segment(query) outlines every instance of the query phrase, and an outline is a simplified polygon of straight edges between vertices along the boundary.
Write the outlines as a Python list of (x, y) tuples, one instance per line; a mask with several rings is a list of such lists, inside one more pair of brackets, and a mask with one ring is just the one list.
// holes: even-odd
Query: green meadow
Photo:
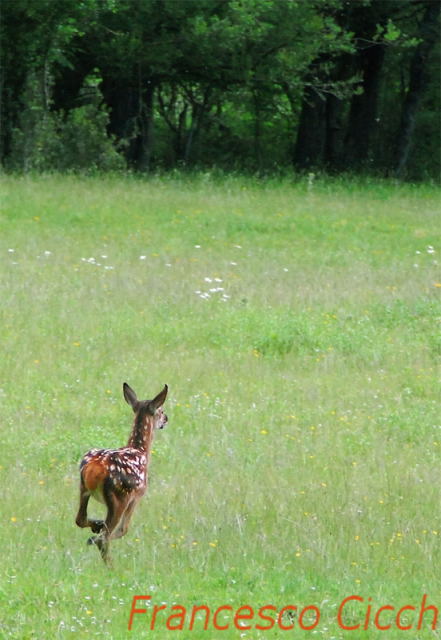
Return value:
[[(142, 638), (197, 640), (296, 638), (336, 640), (441, 638), (441, 618), (433, 630), (434, 609), (425, 611), (418, 629), (422, 599), (441, 610), (441, 427), (439, 404), (441, 257), (439, 191), (433, 186), (336, 179), (256, 179), (206, 174), (190, 177), (1, 177), (0, 237), (1, 350), (0, 404), (1, 410), (0, 637), (21, 640), (98, 637), (111, 639)], [(150, 468), (150, 489), (135, 513), (127, 536), (112, 543), (113, 569), (105, 567), (96, 548), (86, 545), (89, 531), (75, 527), (78, 500), (78, 462), (87, 449), (125, 445), (133, 416), (121, 393), (124, 380), (143, 398), (153, 397), (167, 383), (170, 389), (166, 404), (169, 426), (156, 434)], [(134, 614), (132, 631), (128, 627), (133, 595), (151, 595), (146, 614)], [(204, 631), (206, 610), (197, 610), (190, 630), (190, 615), (195, 605), (207, 605), (211, 616)], [(164, 606), (150, 630), (153, 606)], [(89, 502), (90, 514), (102, 514), (101, 504)], [(341, 611), (342, 627), (337, 613), (344, 598), (356, 595)], [(276, 607), (265, 611), (274, 624), (257, 614), (266, 604)], [(315, 606), (321, 617), (313, 628)], [(218, 626), (211, 621), (219, 606)]]

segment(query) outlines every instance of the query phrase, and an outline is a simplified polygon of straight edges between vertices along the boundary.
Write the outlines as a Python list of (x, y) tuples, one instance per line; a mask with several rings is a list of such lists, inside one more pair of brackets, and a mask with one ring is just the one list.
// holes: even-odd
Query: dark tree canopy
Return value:
[(202, 0), (3, 0), (1, 17), (0, 154), (3, 167), (17, 170), (116, 169), (127, 167), (140, 171), (180, 166), (229, 168), (268, 171), (293, 166), (298, 169), (337, 171), (366, 171), (419, 179), (439, 176), (439, 29), (440, 3), (434, 0)]

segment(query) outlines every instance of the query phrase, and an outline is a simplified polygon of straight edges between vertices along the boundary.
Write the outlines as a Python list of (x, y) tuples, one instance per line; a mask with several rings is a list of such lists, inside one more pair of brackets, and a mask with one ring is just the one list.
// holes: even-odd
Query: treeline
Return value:
[(309, 170), (371, 172), (414, 178), (437, 177), (440, 171), (439, 0), (2, 0), (1, 10), (0, 157), (4, 168), (16, 170), (117, 169), (127, 167), (141, 172), (161, 168), (217, 166), (226, 169), (266, 171), (288, 167)]

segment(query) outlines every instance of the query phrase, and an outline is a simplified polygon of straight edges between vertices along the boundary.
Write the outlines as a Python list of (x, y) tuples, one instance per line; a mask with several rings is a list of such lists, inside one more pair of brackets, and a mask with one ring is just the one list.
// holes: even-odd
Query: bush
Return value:
[(102, 103), (102, 96), (94, 77), (86, 78), (80, 97), (85, 103), (71, 110), (67, 114), (50, 110), (43, 83), (36, 72), (31, 72), (28, 77), (23, 97), (23, 107), (17, 127), (13, 129), (10, 168), (27, 172), (32, 171), (68, 170), (81, 171), (100, 170), (104, 171), (121, 170), (125, 168), (125, 160), (118, 152), (112, 139), (107, 134), (109, 119), (108, 111)]
[(63, 153), (59, 159), (57, 169), (88, 170), (101, 170), (105, 171), (120, 170), (125, 168), (125, 162), (123, 158), (117, 151), (112, 140), (107, 134), (108, 114), (105, 108), (96, 104), (88, 104), (71, 110), (61, 128), (59, 136)]

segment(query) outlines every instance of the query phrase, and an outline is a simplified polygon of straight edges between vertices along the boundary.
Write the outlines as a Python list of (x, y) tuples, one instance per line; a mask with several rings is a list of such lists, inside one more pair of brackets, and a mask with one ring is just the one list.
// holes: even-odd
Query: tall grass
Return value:
[[(0, 246), (1, 276), (2, 351), (0, 392), (3, 453), (0, 468), (3, 495), (0, 525), (1, 552), (0, 621), (4, 638), (35, 639), (78, 637), (236, 638), (310, 637), (339, 638), (437, 638), (428, 614), (421, 630), (416, 629), (417, 613), (402, 616), (414, 628), (406, 633), (396, 628), (394, 614), (384, 613), (382, 619), (393, 624), (390, 630), (345, 631), (338, 626), (335, 613), (342, 599), (355, 593), (366, 601), (347, 608), (348, 624), (363, 623), (366, 607), (419, 605), (424, 592), (441, 609), (441, 556), (439, 375), (440, 338), (439, 195), (433, 187), (370, 182), (257, 180), (200, 175), (151, 178), (3, 177)], [(149, 494), (135, 515), (128, 536), (113, 544), (114, 569), (109, 572), (74, 521), (77, 505), (78, 459), (91, 446), (121, 446), (127, 438), (132, 418), (120, 390), (125, 380), (143, 397), (154, 395), (167, 381), (169, 426), (155, 438)], [(126, 630), (134, 594), (151, 594), (154, 604), (253, 606), (317, 605), (322, 617), (315, 631), (287, 630), (242, 630), (206, 631), (198, 624), (193, 631), (166, 631), (148, 631), (149, 616), (135, 616), (133, 632)]]

